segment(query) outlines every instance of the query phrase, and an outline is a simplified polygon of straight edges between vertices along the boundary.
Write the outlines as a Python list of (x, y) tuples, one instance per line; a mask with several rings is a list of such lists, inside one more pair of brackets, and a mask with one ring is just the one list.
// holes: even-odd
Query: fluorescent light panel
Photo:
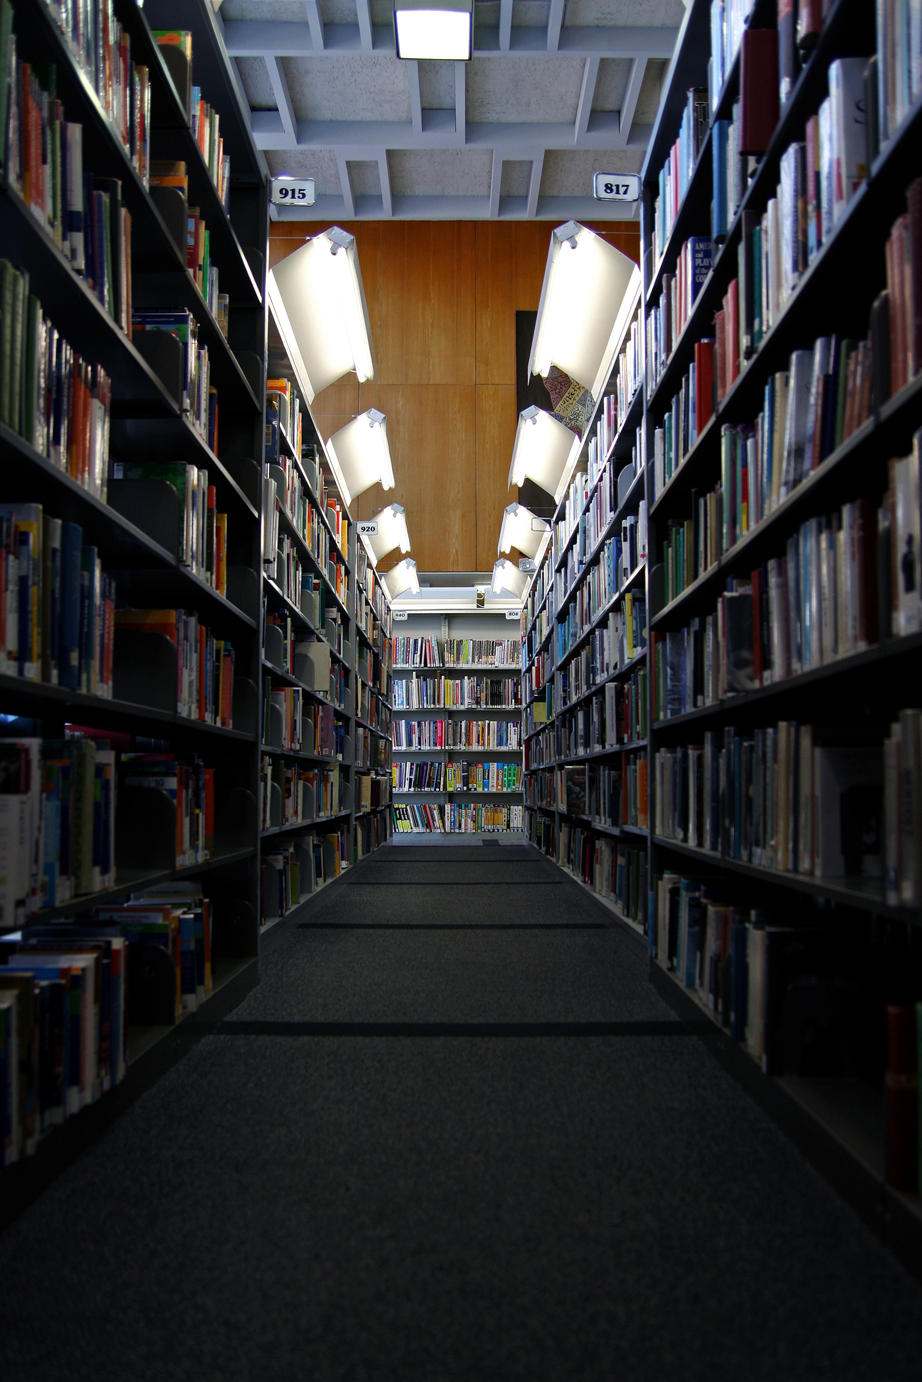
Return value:
[(386, 430), (386, 415), (372, 408), (352, 419), (326, 441), (326, 453), (344, 501), (348, 505), (355, 496), (377, 483), (385, 489), (394, 488), (394, 481)]
[(387, 572), (380, 574), (380, 579), (390, 602), (403, 595), (419, 593), (419, 584), (416, 562), (412, 558), (406, 557)]
[(504, 511), (498, 547), (498, 552), (508, 552), (515, 548), (527, 557), (535, 557), (541, 543), (549, 528), (549, 524), (521, 504), (511, 503)]
[(375, 566), (382, 557), (398, 546), (403, 554), (411, 550), (404, 507), (394, 502), (373, 516), (379, 530), (374, 534), (367, 534), (359, 530), (370, 561)]
[(334, 225), (308, 241), (269, 270), (276, 292), (272, 295), (282, 303), (291, 330), (284, 335), (295, 338), (302, 376), (301, 383), (310, 405), (316, 393), (353, 370), (361, 383), (374, 377), (374, 363), (367, 309), (354, 236)]
[(473, 0), (401, 0), (393, 7), (397, 57), (406, 60), (443, 60), (468, 61), (472, 56)]
[(580, 451), (581, 443), (579, 436), (548, 412), (535, 406), (531, 406), (520, 412), (507, 485), (521, 485), (526, 478), (533, 480), (559, 503), (565, 491)]
[(501, 558), (494, 564), (491, 585), (491, 592), (496, 596), (510, 595), (517, 599), (523, 598), (531, 577), (506, 558)]
[(589, 390), (596, 402), (609, 376), (641, 278), (637, 264), (588, 228), (572, 221), (553, 230), (529, 361), (529, 375), (547, 376), (553, 364)]

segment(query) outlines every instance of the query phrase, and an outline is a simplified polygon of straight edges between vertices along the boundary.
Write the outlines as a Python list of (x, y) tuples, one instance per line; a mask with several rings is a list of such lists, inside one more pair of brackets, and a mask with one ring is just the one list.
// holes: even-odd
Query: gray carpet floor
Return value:
[(153, 1086), (0, 1235), (0, 1377), (10, 1382), (468, 1382), (808, 1382), (918, 1382), (922, 1352), (922, 1289), (649, 987), (644, 949), (578, 886), (521, 849), (508, 865), (535, 871), (534, 883), (480, 882), (500, 861), (469, 852), (420, 861), (391, 849), (366, 861), (265, 938), (259, 988)]

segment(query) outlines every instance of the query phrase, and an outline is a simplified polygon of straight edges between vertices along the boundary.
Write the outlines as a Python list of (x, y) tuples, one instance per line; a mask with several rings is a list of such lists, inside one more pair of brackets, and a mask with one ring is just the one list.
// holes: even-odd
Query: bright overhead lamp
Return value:
[(571, 220), (552, 232), (529, 363), (529, 374), (547, 377), (553, 365), (588, 390), (596, 402), (609, 376), (629, 317), (640, 280), (640, 269), (631, 259), (584, 226)]
[(533, 405), (520, 412), (519, 416), (508, 481), (509, 486), (522, 484), (526, 478), (533, 480), (559, 503), (564, 493), (581, 448), (580, 437), (550, 413)]
[(515, 502), (505, 507), (498, 546), (498, 552), (508, 552), (515, 548), (527, 557), (535, 557), (549, 528), (549, 524), (522, 505)]
[(397, 57), (409, 60), (432, 60), (469, 61), (472, 55), (473, 13), (473, 0), (394, 0), (394, 21)]
[(419, 594), (420, 589), (416, 563), (412, 558), (406, 557), (389, 570), (380, 574), (380, 579), (384, 587), (387, 598), (392, 601), (403, 595), (410, 594)]
[(372, 521), (377, 525), (376, 532), (367, 532), (360, 520), (358, 527), (359, 533), (367, 552), (370, 561), (373, 566), (377, 565), (378, 560), (398, 546), (403, 554), (411, 550), (404, 507), (396, 503), (392, 503), (375, 515)]
[(529, 574), (523, 571), (516, 565), (505, 558), (499, 558), (494, 565), (491, 584), (491, 593), (497, 596), (510, 595), (517, 599), (523, 598), (530, 579)]
[(376, 483), (387, 489), (395, 487), (386, 430), (386, 414), (372, 408), (352, 419), (326, 441), (326, 453), (345, 504)]
[(312, 238), (269, 270), (270, 297), (277, 312), (281, 303), (288, 326), (280, 321), (281, 333), (309, 405), (316, 394), (352, 370), (362, 383), (374, 377), (374, 363), (367, 310), (354, 236), (335, 225)]
[(523, 598), (531, 577), (506, 558), (499, 558), (493, 568), (491, 584), (491, 594), (497, 596), (508, 595), (518, 600)]

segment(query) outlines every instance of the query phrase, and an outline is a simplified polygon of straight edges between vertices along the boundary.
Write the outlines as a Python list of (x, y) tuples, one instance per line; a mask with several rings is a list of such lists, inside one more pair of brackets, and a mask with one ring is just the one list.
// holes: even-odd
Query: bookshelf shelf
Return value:
[[(917, 477), (922, 436), (920, 346), (899, 336), (901, 305), (921, 269), (909, 256), (903, 268), (894, 226), (911, 216), (922, 94), (916, 90), (899, 110), (901, 42), (877, 54), (874, 7), (836, 0), (826, 10), (812, 55), (795, 70), (773, 127), (741, 143), (762, 153), (721, 155), (740, 130), (749, 95), (762, 107), (773, 95), (759, 67), (747, 68), (723, 30), (713, 30), (710, 0), (688, 6), (642, 175), (642, 226), (647, 358), (644, 423), (650, 505), (648, 619), (651, 638), (648, 829), (651, 976), (668, 998), (708, 1016), (740, 1075), (856, 1200), (877, 1206), (878, 1225), (888, 1236), (902, 1200), (899, 1250), (919, 1251), (918, 1178), (907, 1197), (895, 1185), (898, 1129), (887, 1127), (888, 1016), (922, 999), (909, 975), (922, 923), (922, 895), (914, 883), (917, 836), (897, 783), (917, 780), (911, 686), (918, 681), (922, 626), (903, 587), (904, 476)], [(756, 0), (736, 40), (756, 53), (769, 32), (786, 41), (775, 0)], [(709, 337), (713, 342), (715, 386), (697, 430), (686, 418)], [(690, 301), (672, 296), (690, 237), (711, 245), (697, 266)], [(695, 86), (708, 94), (701, 144), (676, 142)], [(862, 141), (882, 131), (883, 147), (848, 145), (847, 112), (860, 100)], [(839, 194), (824, 175), (835, 160), (853, 169)], [(823, 1052), (810, 1045), (809, 1023), (829, 1024)], [(861, 800), (864, 824), (853, 849), (846, 836)], [(804, 226), (782, 220), (803, 194)], [(843, 89), (843, 124), (831, 95)], [(762, 1072), (762, 1042), (775, 1053)], [(663, 363), (652, 377), (654, 347)]]
[[(264, 369), (263, 252), (247, 262), (241, 244), (266, 245), (269, 209), (260, 160), (238, 112), (219, 105), (234, 85), (207, 0), (187, 0), (168, 21), (193, 32), (193, 63), (233, 144), (231, 210), (226, 212), (211, 182), (151, 31), (161, 6), (118, 4), (111, 50), (82, 55), (59, 28), (58, 12), (43, 1), (12, 0), (13, 42), (3, 61), (17, 63), (7, 94), (16, 107), (15, 139), (0, 150), (0, 216), (4, 269), (3, 360), (9, 382), (0, 423), (4, 484), (0, 541), (5, 575), (31, 591), (30, 602), (5, 621), (0, 679), (5, 728), (0, 751), (30, 758), (29, 780), (7, 798), (41, 843), (21, 879), (7, 873), (0, 888), (0, 945), (24, 967), (39, 943), (70, 951), (79, 928), (90, 933), (115, 994), (129, 956), (135, 978), (125, 998), (128, 1067), (173, 1048), (178, 1022), (149, 1020), (154, 1007), (173, 1007), (177, 970), (184, 970), (182, 1009), (219, 1010), (215, 997), (256, 979), (259, 910), (255, 772), (257, 744), (258, 590), (243, 575), (259, 563), (258, 450), (262, 433), (262, 397), (252, 384)], [(185, 231), (176, 239), (145, 176), (148, 156), (191, 160), (191, 185), (206, 216), (233, 329), (229, 341), (185, 266)], [(151, 304), (186, 311), (208, 353), (193, 358), (167, 330), (153, 346), (132, 315)], [(130, 43), (129, 96), (137, 117), (127, 120), (103, 74), (114, 69), (120, 30)], [(51, 1164), (72, 1132), (47, 1109), (34, 1163)], [(124, 905), (144, 898), (158, 924), (143, 939)], [(222, 407), (218, 434), (206, 427), (208, 377)], [(30, 1152), (36, 1129), (21, 1127), (17, 1111), (16, 1152)], [(135, 609), (148, 616), (153, 633), (127, 627)], [(94, 1087), (118, 1083), (119, 1074), (101, 1070)], [(179, 950), (194, 940), (196, 963), (188, 967)], [(146, 468), (169, 457), (169, 480)], [(102, 935), (99, 908), (112, 913), (113, 930)], [(79, 151), (84, 178), (68, 178)], [(182, 712), (200, 706), (215, 722)], [(51, 178), (51, 149), (62, 177)]]

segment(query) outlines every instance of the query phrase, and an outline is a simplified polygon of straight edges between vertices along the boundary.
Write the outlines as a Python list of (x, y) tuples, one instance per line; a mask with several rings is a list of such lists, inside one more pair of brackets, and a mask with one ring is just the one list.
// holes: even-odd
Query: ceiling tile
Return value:
[(467, 77), (467, 121), (490, 121), (518, 123), (525, 121), (575, 122), (584, 69), (583, 59), (555, 56), (529, 56), (511, 54), (504, 56), (477, 58), (470, 64)]
[(393, 195), (398, 196), (426, 194), (444, 196), (489, 196), (493, 157), (489, 151), (469, 149), (443, 150), (436, 160), (426, 151), (391, 151), (388, 155), (388, 164)]
[(390, 120), (411, 120), (407, 66), (395, 57), (384, 54), (368, 54), (356, 57), (336, 55), (303, 59), (283, 59), (282, 64), (297, 119), (332, 121)]

